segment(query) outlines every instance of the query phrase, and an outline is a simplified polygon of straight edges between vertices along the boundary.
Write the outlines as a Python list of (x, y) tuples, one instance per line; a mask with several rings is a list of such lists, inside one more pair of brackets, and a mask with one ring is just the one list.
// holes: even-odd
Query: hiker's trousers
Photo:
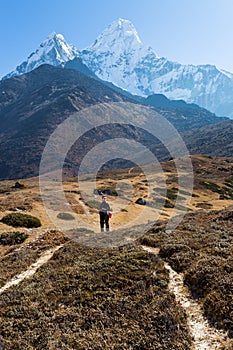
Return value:
[(106, 226), (106, 231), (109, 231), (109, 217), (107, 213), (108, 212), (101, 212), (99, 213), (100, 217), (100, 227), (102, 232), (104, 230), (104, 226)]

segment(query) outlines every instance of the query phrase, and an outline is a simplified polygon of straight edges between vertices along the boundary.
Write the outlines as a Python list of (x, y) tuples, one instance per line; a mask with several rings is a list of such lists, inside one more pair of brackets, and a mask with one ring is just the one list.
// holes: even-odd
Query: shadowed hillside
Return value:
[[(120, 102), (128, 102), (137, 104), (138, 100), (118, 88), (106, 86), (105, 83), (71, 69), (56, 68), (48, 65), (43, 65), (29, 73), (0, 82), (0, 150), (1, 154), (0, 165), (0, 179), (26, 178), (37, 175), (42, 153), (49, 137), (59, 124), (73, 114), (85, 108), (103, 103)], [(154, 137), (144, 130), (142, 125), (142, 130), (127, 126), (122, 127), (109, 125), (103, 129), (95, 130), (84, 136), (77, 145), (70, 150), (65, 165), (67, 176), (74, 176), (82, 158), (91, 147), (113, 137), (122, 137), (134, 139), (153, 151), (159, 160), (167, 160), (170, 156), (165, 148)], [(153, 108), (174, 125), (178, 131), (182, 132), (205, 125), (218, 123), (220, 119), (213, 114), (200, 107), (190, 108), (174, 108), (172, 101), (169, 108)], [(200, 134), (200, 143), (194, 144), (192, 140), (195, 140), (200, 131), (196, 130), (188, 134), (187, 140), (190, 145), (189, 149), (191, 153), (201, 145), (208, 131), (203, 130)], [(225, 127), (224, 121), (220, 127), (224, 129), (225, 137), (221, 142), (221, 155), (226, 149), (226, 155), (230, 154), (229, 143), (231, 136), (231, 128)], [(130, 166), (126, 161), (120, 161), (116, 166), (125, 167)], [(206, 154), (213, 153), (212, 148), (206, 147), (204, 150)], [(128, 122), (132, 121), (133, 115), (128, 115)], [(215, 139), (215, 144), (219, 144), (218, 134)], [(218, 147), (214, 153), (218, 155)]]

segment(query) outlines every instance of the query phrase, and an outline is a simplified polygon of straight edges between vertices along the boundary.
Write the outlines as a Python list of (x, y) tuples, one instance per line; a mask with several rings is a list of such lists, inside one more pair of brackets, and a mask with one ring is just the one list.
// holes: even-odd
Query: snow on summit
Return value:
[(158, 56), (152, 48), (147, 46), (142, 43), (136, 30), (132, 23), (128, 20), (123, 19), (119, 19), (109, 25), (97, 38), (93, 45), (80, 52), (80, 56), (84, 63), (100, 78), (110, 82), (134, 94), (142, 96), (147, 96), (156, 93), (160, 93), (171, 99), (183, 99), (187, 102), (191, 103), (195, 103), (220, 115), (232, 115), (233, 105), (232, 99), (233, 83), (233, 75), (219, 70), (214, 65), (182, 65), (176, 62), (170, 61), (166, 58)]
[[(119, 86), (134, 93), (139, 93), (138, 88), (134, 89), (134, 83), (132, 86), (132, 81), (136, 79), (134, 69), (144, 58), (149, 57), (154, 59), (158, 58), (157, 54), (149, 47), (143, 45), (133, 24), (129, 20), (123, 19), (119, 19), (109, 25), (97, 38), (93, 45), (90, 46), (81, 52), (81, 57), (84, 63), (102, 79), (110, 81)], [(126, 75), (128, 79), (125, 79)]]
[(123, 19), (119, 19), (113, 22), (98, 36), (93, 45), (83, 50), (83, 55), (85, 58), (85, 53), (92, 52), (96, 55), (109, 52), (114, 53), (113, 59), (122, 55), (130, 55), (137, 54), (137, 60), (140, 56), (144, 56), (151, 48), (147, 47), (142, 43), (136, 30), (133, 24), (129, 20)]
[(66, 42), (62, 34), (57, 34), (53, 32), (46, 38), (34, 52), (30, 54), (26, 60), (23, 63), (16, 67), (16, 69), (3, 78), (6, 79), (18, 75), (26, 73), (36, 68), (42, 64), (50, 64), (54, 66), (57, 66), (66, 62), (73, 59), (79, 55), (78, 50), (74, 47)]
[(133, 48), (138, 48), (142, 46), (142, 43), (135, 28), (129, 20), (119, 19), (109, 25), (97, 38), (95, 42), (92, 46), (94, 50), (106, 51), (109, 47), (113, 48), (114, 47), (120, 50), (120, 49), (127, 50)]
[(87, 67), (101, 79), (108, 81), (131, 93), (145, 97), (152, 94), (157, 93), (164, 94), (167, 98), (174, 99), (183, 99), (187, 102), (191, 103), (195, 103), (219, 115), (229, 116), (233, 116), (233, 103), (232, 99), (233, 89), (233, 74), (219, 69), (212, 65), (183, 65), (158, 56), (152, 48), (143, 44), (134, 26), (129, 20), (120, 18), (109, 24), (97, 38), (94, 43), (85, 49), (79, 52), (74, 46), (68, 44), (62, 34), (51, 33), (28, 58), (13, 71), (4, 77), (3, 79), (26, 73), (36, 68), (42, 64), (50, 64), (54, 66), (63, 66), (66, 62), (78, 57)]

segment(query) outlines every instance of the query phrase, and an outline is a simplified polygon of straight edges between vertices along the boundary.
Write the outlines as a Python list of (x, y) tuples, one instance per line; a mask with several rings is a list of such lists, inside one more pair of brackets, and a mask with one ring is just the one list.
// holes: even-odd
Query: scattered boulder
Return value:
[(96, 195), (102, 195), (102, 191), (97, 189), (94, 189), (93, 194)]
[(74, 220), (75, 218), (72, 214), (68, 213), (67, 213), (62, 212), (58, 214), (57, 217), (58, 218), (64, 220)]
[(107, 188), (102, 190), (96, 189), (94, 189), (93, 194), (96, 195), (107, 195), (111, 196), (118, 195), (116, 191), (114, 190), (109, 189), (111, 188)]
[(14, 187), (17, 188), (24, 188), (25, 186), (23, 182), (17, 181), (16, 182)]
[(142, 205), (146, 205), (146, 201), (142, 198), (141, 197), (139, 198), (134, 202), (137, 204)]
[(111, 189), (107, 188), (108, 189), (104, 189), (102, 192), (103, 194), (113, 196), (113, 193)]

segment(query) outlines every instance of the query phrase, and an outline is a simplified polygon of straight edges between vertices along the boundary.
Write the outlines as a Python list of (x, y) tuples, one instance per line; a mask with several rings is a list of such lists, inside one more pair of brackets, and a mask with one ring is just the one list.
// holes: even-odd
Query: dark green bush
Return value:
[(200, 197), (198, 194), (192, 193), (192, 197), (196, 198)]
[(57, 217), (58, 218), (64, 220), (74, 220), (75, 218), (72, 214), (63, 212), (62, 212), (58, 214)]
[(18, 213), (10, 213), (2, 218), (1, 221), (1, 222), (10, 226), (17, 227), (24, 227), (28, 228), (39, 227), (41, 226), (41, 224), (40, 220), (36, 217), (32, 216), (28, 214)]
[(118, 192), (114, 189), (112, 191), (112, 195), (114, 196), (118, 196)]
[(166, 199), (164, 206), (166, 208), (174, 208), (174, 204), (170, 201)]
[(28, 234), (23, 232), (15, 231), (16, 232), (12, 232), (2, 233), (0, 236), (0, 245), (13, 245), (22, 243), (28, 238)]
[(174, 200), (176, 200), (177, 196), (177, 190), (178, 189), (174, 188), (169, 189), (168, 187), (166, 195), (167, 199)]
[(221, 195), (222, 191), (222, 190), (220, 186), (215, 183), (206, 181), (201, 181), (200, 184), (207, 189), (212, 191), (213, 192), (220, 193)]
[(233, 199), (233, 193), (232, 189), (228, 188), (230, 187), (223, 186), (221, 189), (219, 186), (219, 190), (213, 191), (219, 193), (220, 197), (219, 195), (219, 199)]

